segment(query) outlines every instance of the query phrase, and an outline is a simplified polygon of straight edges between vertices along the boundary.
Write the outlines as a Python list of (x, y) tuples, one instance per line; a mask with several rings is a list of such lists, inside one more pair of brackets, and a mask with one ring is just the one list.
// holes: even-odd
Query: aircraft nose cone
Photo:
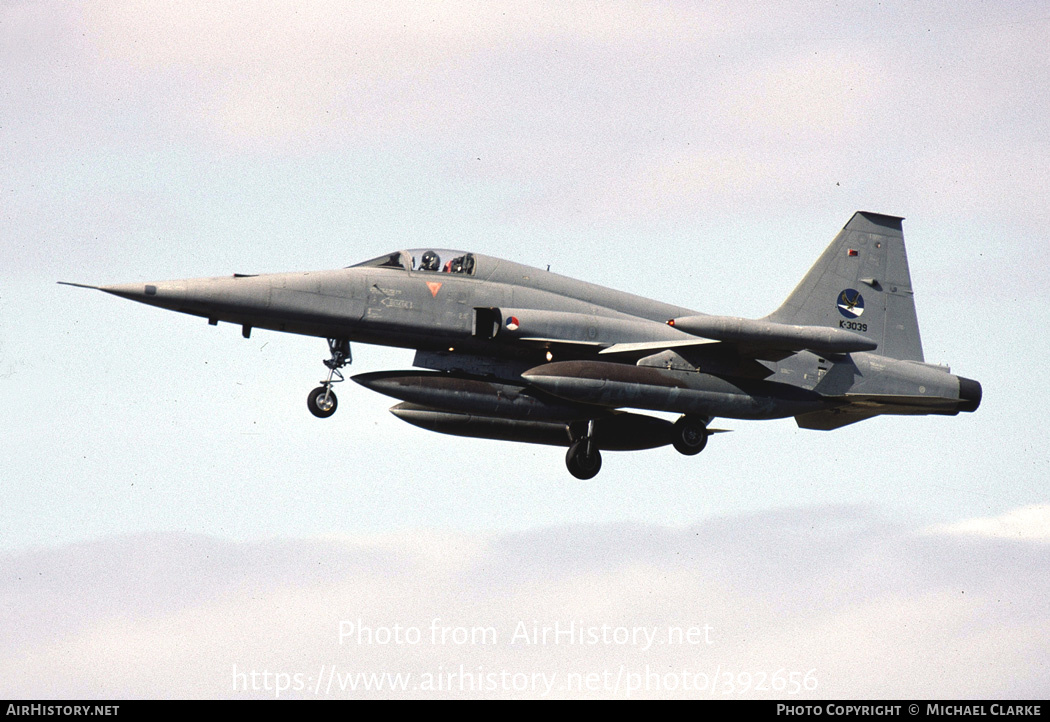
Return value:
[(983, 392), (980, 382), (963, 377), (959, 377), (960, 391), (959, 389), (960, 401), (959, 408), (961, 411), (972, 412), (977, 410), (982, 400)]

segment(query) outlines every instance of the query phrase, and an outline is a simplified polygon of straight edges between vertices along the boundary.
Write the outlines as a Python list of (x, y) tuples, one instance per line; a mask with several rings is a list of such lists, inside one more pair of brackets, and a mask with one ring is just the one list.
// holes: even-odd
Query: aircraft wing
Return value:
[(599, 351), (599, 355), (604, 355), (641, 358), (663, 350), (676, 349), (705, 346), (718, 342), (704, 339), (688, 339), (677, 341), (659, 341), (624, 343), (620, 343), (609, 346)]
[(546, 346), (558, 345), (591, 348), (599, 348), (605, 345), (601, 342), (595, 341), (585, 341), (570, 339), (551, 337), (523, 337), (516, 340), (521, 342), (530, 343)]
[(520, 341), (531, 343), (550, 349), (571, 349), (588, 355), (597, 351), (598, 357), (621, 363), (660, 367), (673, 366), (694, 369), (702, 367), (710, 372), (728, 376), (764, 379), (772, 374), (771, 369), (760, 362), (766, 361), (775, 362), (792, 355), (795, 351), (703, 339), (667, 340), (615, 343), (610, 345), (600, 342), (579, 341), (553, 337), (522, 337)]

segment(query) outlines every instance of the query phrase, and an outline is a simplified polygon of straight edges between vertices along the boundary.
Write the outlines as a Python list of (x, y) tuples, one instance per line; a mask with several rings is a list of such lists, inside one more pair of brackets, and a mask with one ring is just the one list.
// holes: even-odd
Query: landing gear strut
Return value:
[(601, 456), (594, 439), (594, 419), (587, 422), (585, 433), (579, 433), (575, 425), (570, 427), (570, 433), (573, 439), (566, 455), (566, 465), (570, 473), (575, 477), (582, 480), (588, 480), (597, 475), (601, 468), (602, 462)]
[(697, 455), (705, 448), (710, 433), (707, 428), (709, 420), (702, 417), (685, 415), (678, 419), (675, 423), (672, 430), (672, 444), (677, 451), (684, 455)]
[(312, 414), (320, 418), (326, 418), (335, 413), (338, 404), (336, 396), (331, 388), (334, 383), (345, 381), (340, 369), (352, 362), (349, 341), (345, 339), (328, 338), (328, 343), (331, 354), (331, 358), (323, 362), (329, 370), (328, 378), (322, 382), (320, 386), (311, 391), (307, 398), (308, 407)]

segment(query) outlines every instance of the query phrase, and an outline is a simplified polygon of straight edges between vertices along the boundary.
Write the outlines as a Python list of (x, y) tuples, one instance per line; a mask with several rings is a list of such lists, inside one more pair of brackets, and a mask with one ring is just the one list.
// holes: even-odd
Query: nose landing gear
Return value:
[(338, 404), (336, 396), (331, 388), (334, 383), (345, 381), (339, 369), (351, 363), (352, 358), (348, 339), (341, 339), (329, 338), (328, 343), (331, 354), (331, 358), (323, 362), (329, 370), (328, 378), (320, 383), (322, 385), (312, 390), (308, 396), (307, 402), (310, 412), (318, 418), (326, 418), (335, 413)]

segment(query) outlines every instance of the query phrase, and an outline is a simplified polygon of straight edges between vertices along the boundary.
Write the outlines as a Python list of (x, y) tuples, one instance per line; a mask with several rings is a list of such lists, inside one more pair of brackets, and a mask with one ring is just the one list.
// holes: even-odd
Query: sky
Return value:
[[(34, 697), (273, 697), (237, 670), (288, 674), (284, 696), (362, 696), (315, 681), (352, 671), (414, 673), (413, 687), (378, 696), (626, 696), (628, 685), (568, 688), (571, 673), (627, 678), (650, 667), (680, 672), (696, 685), (632, 690), (634, 696), (778, 696), (772, 676), (799, 672), (797, 697), (1047, 696), (1050, 623), (1043, 577), (1050, 533), (1047, 333), (1037, 314), (1050, 300), (1050, 15), (1042, 2), (830, 2), (57, 3), (0, 1), (0, 478), (0, 695)], [(601, 475), (586, 483), (568, 476), (559, 448), (459, 439), (410, 428), (385, 411), (394, 402), (350, 383), (339, 388), (339, 413), (321, 421), (306, 411), (306, 394), (324, 374), (322, 340), (206, 323), (55, 281), (95, 284), (336, 268), (404, 247), (457, 247), (506, 258), (708, 313), (760, 318), (777, 307), (856, 209), (902, 216), (926, 358), (984, 384), (982, 408), (957, 417), (879, 418), (832, 432), (800, 431), (792, 421), (730, 422), (697, 458), (666, 449), (605, 455)], [(511, 644), (518, 622), (562, 627), (659, 631), (710, 626), (712, 644)], [(428, 637), (434, 620), (498, 631), (496, 644), (438, 645)], [(411, 352), (355, 345), (352, 373), (411, 367)], [(361, 644), (342, 624), (420, 630), (421, 643)], [(419, 679), (460, 667), (496, 682), (466, 689), (422, 689)]]

